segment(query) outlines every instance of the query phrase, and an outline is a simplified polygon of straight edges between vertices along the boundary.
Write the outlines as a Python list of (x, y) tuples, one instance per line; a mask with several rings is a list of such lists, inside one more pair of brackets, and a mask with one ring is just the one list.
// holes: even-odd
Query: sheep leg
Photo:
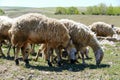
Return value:
[(39, 49), (34, 60), (35, 61), (37, 61), (39, 57), (39, 55), (41, 51), (41, 49)]
[(82, 52), (81, 51), (82, 60), (82, 64), (85, 65), (84, 53)]
[[(47, 60), (46, 55), (47, 57), (45, 50), (47, 50), (46, 46), (47, 45), (43, 44), (39, 47), (39, 49), (34, 60), (35, 61), (37, 61), (39, 56), (42, 50), (43, 52), (44, 50), (44, 54), (45, 60)], [(42, 56), (43, 58), (43, 53)]]
[(58, 61), (57, 62), (58, 66), (61, 66), (61, 53), (60, 49), (55, 49), (57, 55)]
[(89, 59), (88, 53), (85, 53), (86, 58)]
[(35, 44), (31, 44), (32, 49), (31, 54), (35, 54)]
[(67, 49), (66, 51), (65, 49), (62, 53), (62, 57), (66, 58), (68, 55)]
[(13, 51), (14, 57), (15, 59), (15, 54), (16, 50), (14, 45), (13, 47)]
[(79, 51), (77, 49), (77, 52), (75, 54), (76, 58), (75, 62), (78, 63), (79, 63), (78, 59)]
[(50, 61), (50, 51), (48, 50), (50, 50), (48, 46), (48, 44), (46, 49), (46, 51), (45, 49), (47, 56), (46, 54), (46, 59), (48, 63), (49, 66), (53, 66), (52, 65)]
[(79, 59), (81, 59), (81, 56), (78, 52), (77, 57)]
[(14, 49), (15, 55), (14, 53), (15, 57), (15, 61), (16, 65), (19, 65), (18, 54), (20, 50), (20, 47), (17, 47), (15, 52), (15, 46)]
[(3, 45), (0, 45), (0, 55), (1, 53), (2, 57), (5, 57), (5, 54), (4, 56), (1, 46)]
[(28, 51), (25, 51), (24, 47), (22, 47), (21, 50), (23, 57), (23, 59), (26, 65), (30, 64), (29, 63), (28, 57), (29, 55)]
[(85, 54), (86, 58), (89, 59), (88, 52), (89, 54), (89, 50), (87, 49), (86, 49)]
[(51, 58), (51, 62), (54, 62), (52, 63), (56, 62), (56, 56), (54, 56), (53, 51), (53, 49), (51, 47), (50, 54)]
[(9, 47), (7, 53), (7, 58), (10, 58), (10, 54), (11, 44), (9, 44)]

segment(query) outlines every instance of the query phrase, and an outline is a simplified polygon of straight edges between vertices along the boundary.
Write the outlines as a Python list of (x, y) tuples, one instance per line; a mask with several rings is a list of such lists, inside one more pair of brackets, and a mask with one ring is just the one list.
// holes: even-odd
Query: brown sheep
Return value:
[(89, 25), (90, 29), (94, 32), (95, 32), (97, 36), (101, 36), (105, 37), (110, 36), (111, 37), (116, 33), (113, 28), (114, 28), (114, 25), (110, 25), (106, 23), (102, 22), (94, 22), (93, 24)]
[[(2, 45), (2, 42), (5, 40), (11, 41), (10, 40), (9, 36), (8, 31), (11, 27), (12, 25), (12, 19), (6, 16), (0, 16), (0, 45)], [(0, 47), (0, 54), (1, 52), (2, 56), (6, 57), (5, 56), (3, 53), (1, 46)], [(7, 53), (7, 57), (10, 57), (9, 53), (11, 46), (10, 44), (10, 46)]]
[[(15, 51), (15, 61), (17, 66), (19, 63), (18, 59), (18, 55), (20, 48), (24, 45), (28, 43), (34, 44), (38, 44), (45, 43), (47, 46), (47, 53), (46, 51), (47, 55), (50, 49), (51, 48), (55, 48), (60, 49), (60, 47), (66, 47), (68, 45), (70, 38), (68, 31), (64, 25), (57, 20), (55, 19), (49, 18), (43, 15), (36, 13), (28, 13), (30, 14), (26, 14), (16, 18), (15, 20), (14, 18), (14, 24), (13, 22), (12, 27), (9, 31), (9, 33), (11, 37), (11, 42), (13, 46), (17, 48), (17, 51)], [(52, 66), (48, 57), (48, 65), (51, 66)], [(58, 59), (58, 63), (60, 60), (61, 59)], [(28, 58), (24, 59), (27, 60), (27, 59)]]

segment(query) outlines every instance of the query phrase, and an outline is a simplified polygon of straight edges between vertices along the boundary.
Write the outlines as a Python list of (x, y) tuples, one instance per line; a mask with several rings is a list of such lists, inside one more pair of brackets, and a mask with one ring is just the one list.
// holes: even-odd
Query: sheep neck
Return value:
[(90, 40), (89, 45), (93, 50), (94, 52), (99, 49), (101, 49), (101, 47), (97, 39), (95, 38), (94, 38)]

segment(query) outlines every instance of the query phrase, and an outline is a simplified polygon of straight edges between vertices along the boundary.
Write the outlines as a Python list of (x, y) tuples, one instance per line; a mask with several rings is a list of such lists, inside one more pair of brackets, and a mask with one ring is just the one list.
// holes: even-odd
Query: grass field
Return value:
[[(48, 67), (47, 63), (40, 57), (38, 60), (38, 62), (36, 62), (32, 60), (35, 56), (30, 55), (29, 57), (30, 61), (30, 66), (26, 68), (23, 61), (21, 59), (20, 64), (21, 65), (17, 66), (15, 64), (13, 58), (12, 58), (9, 60), (6, 59), (1, 57), (0, 60), (0, 80), (120, 80), (120, 42), (106, 42), (106, 44), (101, 44), (104, 50), (104, 57), (102, 62), (100, 66), (98, 68), (95, 64), (95, 60), (94, 55), (91, 49), (90, 50), (89, 56), (92, 58), (88, 60), (84, 60), (89, 64), (87, 66), (83, 66), (81, 63), (81, 59), (79, 59), (79, 63), (75, 64), (70, 64), (64, 61), (63, 65), (61, 67), (57, 67), (54, 63), (53, 67)], [(120, 16), (101, 16), (81, 15), (54, 15), (55, 8), (37, 9), (17, 8), (13, 9), (15, 8), (10, 9), (5, 8), (6, 15), (10, 16), (11, 17), (15, 17), (21, 15), (25, 13), (32, 12), (38, 12), (46, 15), (47, 16), (60, 19), (63, 18), (73, 19), (73, 20), (84, 23), (84, 24), (88, 25), (95, 21), (103, 21), (108, 23), (113, 24), (119, 27), (120, 25), (119, 20), (120, 22)], [(6, 53), (7, 50), (8, 49), (3, 46), (4, 53)], [(13, 52), (11, 49), (11, 56), (13, 56)], [(36, 51), (38, 50), (38, 46), (36, 46)], [(20, 53), (20, 58), (22, 57)]]

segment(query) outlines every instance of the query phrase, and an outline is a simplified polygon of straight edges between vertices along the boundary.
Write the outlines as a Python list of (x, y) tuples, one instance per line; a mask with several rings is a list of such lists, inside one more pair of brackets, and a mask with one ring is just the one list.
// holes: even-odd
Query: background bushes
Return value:
[(57, 7), (55, 13), (55, 14), (59, 14), (70, 15), (77, 15), (75, 14), (79, 15), (77, 14), (88, 15), (120, 15), (120, 7), (113, 7), (112, 5), (108, 6), (104, 5), (106, 4), (100, 3), (99, 5), (95, 6), (91, 6), (87, 7), (83, 10), (84, 9), (79, 9), (79, 11), (77, 7), (67, 7), (69, 8), (61, 7)]
[(65, 16), (65, 14), (69, 15), (78, 14), (80, 13), (78, 9), (75, 7), (71, 7), (67, 8), (63, 7), (57, 7), (55, 13), (56, 14), (64, 14)]
[(112, 5), (108, 6), (105, 6), (107, 5), (100, 3), (102, 4), (100, 4), (97, 6), (91, 6), (86, 8), (86, 13), (85, 11), (86, 14), (97, 15), (120, 15), (120, 7), (113, 7)]
[(6, 14), (5, 13), (1, 8), (0, 10), (0, 15)]

